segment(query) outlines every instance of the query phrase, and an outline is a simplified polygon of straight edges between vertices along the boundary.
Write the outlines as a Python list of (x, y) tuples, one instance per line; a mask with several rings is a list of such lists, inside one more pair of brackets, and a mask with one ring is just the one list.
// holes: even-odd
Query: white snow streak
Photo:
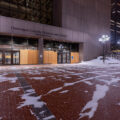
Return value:
[(44, 80), (46, 78), (44, 77), (32, 77), (29, 79), (40, 80)]
[(54, 89), (50, 90), (47, 94), (50, 94), (54, 92), (60, 91), (62, 88), (63, 87), (61, 87)]
[(68, 91), (70, 90), (66, 90), (59, 92), (62, 94), (70, 92)]
[[(106, 94), (109, 89), (109, 87), (105, 85), (96, 85), (96, 91), (94, 93), (92, 100), (88, 102), (82, 110), (80, 114), (80, 119), (87, 116), (89, 117), (90, 120), (94, 115), (97, 109), (99, 100), (100, 100), (105, 97)], [(89, 110), (89, 112), (84, 112), (87, 110)]]
[(8, 77), (0, 76), (0, 82), (3, 82), (8, 81), (12, 83), (16, 83), (17, 79), (18, 81), (17, 77)]
[(50, 120), (56, 117), (53, 115), (50, 116), (42, 119), (45, 120)]
[(41, 96), (37, 96), (36, 98), (36, 96), (32, 96), (33, 93), (35, 93), (33, 89), (29, 90), (28, 89), (27, 93), (24, 94), (20, 97), (25, 101), (21, 102), (21, 104), (17, 107), (18, 109), (24, 107), (24, 106), (28, 106), (32, 105), (36, 108), (41, 108), (45, 103), (41, 101), (40, 102)]
[(37, 120), (39, 120), (38, 116), (34, 115), (36, 114), (34, 113), (33, 112), (30, 108), (30, 111), (31, 115), (35, 116)]
[(8, 89), (8, 91), (15, 91), (13, 92), (17, 91), (20, 91), (20, 87), (16, 87)]

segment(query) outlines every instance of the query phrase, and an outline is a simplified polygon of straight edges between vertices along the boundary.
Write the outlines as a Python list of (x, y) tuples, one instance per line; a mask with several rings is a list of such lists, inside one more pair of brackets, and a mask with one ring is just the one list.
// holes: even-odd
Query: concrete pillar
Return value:
[(83, 43), (79, 43), (79, 62), (83, 61), (83, 50), (84, 44)]
[(39, 38), (38, 41), (38, 49), (39, 53), (38, 54), (39, 64), (43, 64), (43, 38)]

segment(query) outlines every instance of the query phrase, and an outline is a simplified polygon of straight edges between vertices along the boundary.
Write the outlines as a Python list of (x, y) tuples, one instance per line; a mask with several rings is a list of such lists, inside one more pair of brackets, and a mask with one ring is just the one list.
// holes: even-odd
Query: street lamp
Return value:
[[(120, 40), (118, 40), (117, 42), (118, 48), (117, 46), (118, 50), (117, 51), (117, 55), (119, 54), (120, 44)], [(117, 56), (117, 57), (118, 57), (119, 56)]]
[(103, 64), (105, 61), (105, 43), (110, 40), (110, 37), (107, 35), (102, 35), (101, 39), (100, 37), (99, 39), (99, 43), (100, 41), (103, 45)]
[(120, 40), (116, 42), (118, 43), (116, 44), (120, 45)]

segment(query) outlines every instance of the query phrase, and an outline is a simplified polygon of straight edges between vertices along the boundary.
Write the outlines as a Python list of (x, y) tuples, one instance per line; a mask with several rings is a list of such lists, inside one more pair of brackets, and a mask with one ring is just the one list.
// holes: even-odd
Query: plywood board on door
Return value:
[(79, 63), (80, 59), (79, 61), (79, 52), (71, 52), (71, 63)]
[(28, 64), (28, 50), (20, 50), (20, 64)]
[(44, 51), (43, 53), (44, 57), (43, 62), (45, 64), (57, 64), (57, 52), (53, 51)]

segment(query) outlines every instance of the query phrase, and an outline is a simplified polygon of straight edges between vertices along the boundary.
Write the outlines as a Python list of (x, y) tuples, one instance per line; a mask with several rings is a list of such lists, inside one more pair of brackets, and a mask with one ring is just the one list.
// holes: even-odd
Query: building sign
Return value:
[(18, 28), (18, 27), (11, 26), (11, 30), (14, 31), (12, 30), (21, 31), (24, 33), (25, 32), (30, 32), (35, 35), (40, 36), (52, 37), (56, 37), (54, 36), (59, 37), (65, 38), (66, 36), (66, 35), (54, 33), (46, 32), (44, 31), (34, 30), (22, 28)]

